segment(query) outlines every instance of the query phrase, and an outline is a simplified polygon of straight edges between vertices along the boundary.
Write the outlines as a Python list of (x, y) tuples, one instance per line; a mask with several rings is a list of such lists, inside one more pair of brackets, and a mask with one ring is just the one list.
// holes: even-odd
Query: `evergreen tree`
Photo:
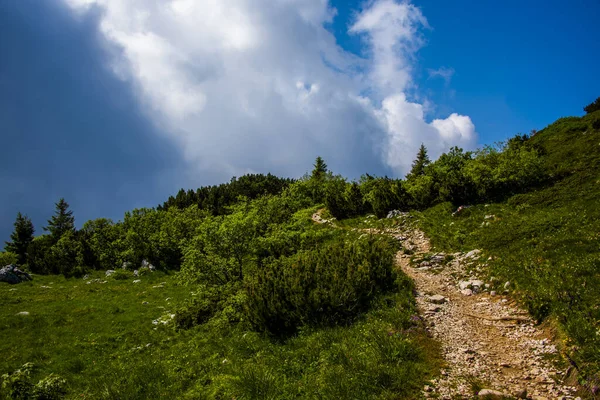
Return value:
[(30, 243), (33, 241), (34, 227), (31, 220), (27, 216), (23, 216), (19, 211), (14, 225), (15, 228), (10, 237), (11, 241), (6, 243), (5, 248), (6, 251), (16, 254), (18, 258), (17, 264), (21, 265), (26, 264), (26, 259), (27, 249)]
[(62, 197), (55, 205), (56, 207), (55, 214), (48, 222), (48, 226), (44, 228), (45, 231), (49, 231), (54, 243), (55, 243), (67, 232), (74, 232), (75, 230), (73, 212), (69, 208), (69, 204)]
[(412, 165), (411, 171), (406, 178), (414, 178), (425, 174), (425, 168), (430, 164), (430, 160), (428, 156), (426, 147), (422, 143), (421, 145), (416, 158)]
[(314, 168), (311, 174), (311, 178), (319, 180), (324, 178), (328, 171), (327, 166), (324, 160), (319, 156), (318, 156), (315, 161)]
[(584, 110), (587, 114), (600, 110), (600, 98), (599, 96), (596, 100), (585, 107), (584, 106)]

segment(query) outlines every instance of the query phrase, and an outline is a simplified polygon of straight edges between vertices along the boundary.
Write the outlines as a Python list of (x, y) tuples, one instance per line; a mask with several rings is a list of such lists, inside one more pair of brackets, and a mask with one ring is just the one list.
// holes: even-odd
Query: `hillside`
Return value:
[[(66, 201), (59, 202), (48, 234), (33, 239), (15, 234), (10, 253), (0, 253), (0, 257), (33, 273), (33, 281), (12, 285), (0, 283), (0, 294), (4, 307), (0, 322), (3, 338), (1, 349), (2, 396), (11, 398), (143, 399), (150, 398), (241, 398), (254, 399), (317, 398), (389, 399), (434, 396), (423, 387), (434, 387), (454, 365), (443, 353), (444, 342), (431, 334), (433, 317), (424, 316), (419, 277), (413, 273), (437, 256), (439, 265), (458, 265), (490, 285), (471, 299), (507, 300), (517, 313), (522, 306), (531, 314), (522, 325), (551, 336), (559, 351), (552, 361), (542, 357), (534, 362), (562, 372), (553, 377), (557, 385), (578, 386), (578, 396), (597, 396), (600, 366), (600, 273), (600, 208), (600, 110), (579, 118), (563, 118), (533, 135), (518, 135), (499, 146), (468, 153), (455, 147), (432, 163), (423, 147), (405, 180), (366, 176), (354, 183), (333, 174), (319, 157), (310, 175), (296, 181), (261, 175), (233, 179), (229, 184), (181, 192), (156, 209), (134, 209), (118, 222), (102, 219), (87, 222), (81, 230), (74, 229)], [(471, 378), (470, 395), (496, 381)], [(482, 253), (477, 263), (467, 261), (465, 253), (478, 248)], [(430, 240), (432, 248), (413, 244), (420, 240)], [(431, 280), (443, 273), (427, 270)], [(27, 219), (16, 220), (27, 232)]]
[(537, 190), (512, 196), (502, 202), (474, 205), (456, 217), (452, 217), (453, 207), (447, 203), (438, 205), (419, 214), (423, 228), (438, 249), (455, 250), (479, 248), (490, 258), (485, 273), (487, 277), (495, 277), (501, 282), (510, 281), (512, 295), (521, 301), (531, 314), (540, 321), (549, 321), (561, 341), (559, 347), (566, 358), (579, 373), (578, 379), (597, 395), (600, 360), (600, 309), (598, 305), (600, 288), (600, 160), (600, 112), (594, 112), (582, 118), (563, 118), (534, 135), (530, 141), (543, 150), (544, 167), (551, 180)]

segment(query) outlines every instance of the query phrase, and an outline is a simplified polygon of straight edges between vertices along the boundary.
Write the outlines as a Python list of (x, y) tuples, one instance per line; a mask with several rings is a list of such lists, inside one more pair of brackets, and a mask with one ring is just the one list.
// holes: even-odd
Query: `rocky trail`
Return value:
[[(573, 399), (576, 388), (565, 384), (569, 379), (570, 370), (558, 370), (551, 361), (558, 356), (557, 349), (550, 339), (550, 333), (535, 324), (526, 311), (520, 308), (509, 296), (510, 282), (492, 285), (481, 280), (476, 276), (477, 270), (485, 266), (479, 250), (463, 253), (446, 254), (432, 252), (428, 238), (420, 231), (411, 226), (408, 215), (399, 215), (404, 222), (393, 228), (360, 230), (371, 233), (388, 234), (402, 242), (403, 248), (396, 256), (397, 264), (416, 284), (416, 299), (421, 317), (429, 333), (439, 342), (446, 365), (440, 372), (440, 376), (423, 388), (423, 398), (455, 399), (472, 398), (476, 393), (482, 398)], [(312, 218), (316, 223), (328, 223), (335, 227), (333, 221), (324, 220), (318, 211)], [(502, 293), (497, 293), (492, 289), (499, 286)]]

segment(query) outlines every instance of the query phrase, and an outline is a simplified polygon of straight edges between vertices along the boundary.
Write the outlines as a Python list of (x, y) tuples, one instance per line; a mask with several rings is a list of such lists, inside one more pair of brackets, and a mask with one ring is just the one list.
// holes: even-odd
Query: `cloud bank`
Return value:
[(326, 26), (335, 19), (336, 11), (327, 0), (176, 0), (164, 1), (130, 0), (63, 0), (79, 17), (92, 10), (100, 12), (99, 32), (111, 48), (109, 62), (113, 73), (133, 86), (148, 115), (164, 135), (182, 150), (191, 182), (207, 176), (213, 181), (222, 181), (234, 175), (257, 171), (299, 176), (309, 168), (316, 155), (322, 155), (335, 171), (353, 177), (375, 169), (401, 176), (406, 173), (421, 143), (427, 145), (431, 156), (436, 157), (451, 146), (472, 147), (476, 140), (475, 128), (469, 117), (456, 114), (427, 122), (425, 106), (414, 101), (418, 90), (413, 78), (416, 65), (415, 54), (423, 44), (423, 32), (428, 26), (425, 16), (413, 4), (391, 0), (375, 0), (357, 12), (348, 29), (348, 34), (360, 36), (364, 52), (358, 56), (342, 49)]

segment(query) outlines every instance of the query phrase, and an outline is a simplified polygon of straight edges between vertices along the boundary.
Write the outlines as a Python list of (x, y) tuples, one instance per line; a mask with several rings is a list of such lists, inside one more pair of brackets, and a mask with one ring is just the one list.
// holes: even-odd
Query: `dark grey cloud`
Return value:
[(179, 186), (176, 177), (182, 165), (176, 150), (168, 140), (156, 133), (156, 128), (143, 115), (129, 85), (118, 79), (106, 66), (108, 45), (98, 33), (99, 13), (90, 12), (78, 20), (59, 2), (21, 0), (17, 1), (0, 1), (0, 139), (1, 143), (0, 170), (0, 240), (7, 240), (18, 210), (32, 217), (38, 233), (52, 213), (55, 200), (64, 196), (72, 207), (78, 222), (99, 217), (120, 218), (126, 210), (141, 206), (154, 206)]

